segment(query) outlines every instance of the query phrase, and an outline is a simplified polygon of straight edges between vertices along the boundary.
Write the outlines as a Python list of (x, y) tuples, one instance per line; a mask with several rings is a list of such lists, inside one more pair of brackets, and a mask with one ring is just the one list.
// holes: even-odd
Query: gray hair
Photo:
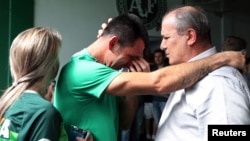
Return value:
[(168, 14), (170, 13), (174, 13), (175, 15), (176, 28), (179, 35), (183, 35), (187, 30), (189, 28), (191, 28), (195, 30), (197, 35), (197, 40), (206, 40), (210, 42), (211, 44), (210, 26), (206, 15), (204, 11), (199, 7), (185, 6), (181, 6), (183, 7), (180, 7), (173, 9), (166, 13), (164, 17)]

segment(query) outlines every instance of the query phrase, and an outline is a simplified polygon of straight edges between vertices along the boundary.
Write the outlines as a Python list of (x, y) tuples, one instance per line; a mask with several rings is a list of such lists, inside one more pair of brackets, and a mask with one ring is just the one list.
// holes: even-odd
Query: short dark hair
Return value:
[(153, 55), (155, 55), (157, 53), (161, 53), (164, 58), (164, 62), (166, 66), (169, 65), (169, 60), (166, 56), (164, 51), (159, 48), (157, 49), (155, 49)]
[(142, 38), (142, 39), (144, 42), (146, 48), (148, 45), (148, 39), (149, 39), (147, 30), (142, 21), (137, 15), (129, 13), (124, 13), (112, 19), (111, 22), (109, 22), (107, 26), (104, 30), (103, 32), (103, 36), (111, 35), (115, 35), (119, 38), (119, 42), (121, 46), (132, 45), (133, 45), (138, 38)]
[(163, 57), (164, 56), (165, 58), (165, 52), (163, 50), (159, 49), (155, 49), (154, 51), (154, 55), (156, 53), (161, 53)]
[(247, 48), (247, 42), (242, 38), (238, 36), (230, 35), (231, 36), (227, 36), (224, 41), (222, 45), (222, 51), (241, 51)]

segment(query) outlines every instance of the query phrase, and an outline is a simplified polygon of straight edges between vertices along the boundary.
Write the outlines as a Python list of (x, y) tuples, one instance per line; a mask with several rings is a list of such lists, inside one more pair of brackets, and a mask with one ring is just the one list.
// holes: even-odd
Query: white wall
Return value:
[[(71, 55), (80, 50), (86, 47), (93, 42), (96, 38), (98, 30), (100, 29), (103, 22), (106, 22), (109, 17), (113, 17), (119, 15), (116, 6), (116, 0), (56, 0), (35, 0), (35, 26), (48, 26), (56, 29), (62, 34), (63, 40), (62, 49), (60, 53), (60, 58), (61, 66), (65, 64), (69, 60)], [(153, 29), (149, 31), (150, 36), (160, 36), (160, 32)]]
[(61, 66), (67, 62), (72, 54), (84, 48), (96, 39), (97, 34), (99, 28), (100, 30), (101, 23), (106, 22), (109, 17), (116, 16), (118, 14), (115, 8), (115, 0), (109, 0), (109, 2), (101, 0), (35, 0), (35, 26), (48, 26), (57, 29), (61, 33), (63, 38), (62, 49), (60, 53), (60, 58)]

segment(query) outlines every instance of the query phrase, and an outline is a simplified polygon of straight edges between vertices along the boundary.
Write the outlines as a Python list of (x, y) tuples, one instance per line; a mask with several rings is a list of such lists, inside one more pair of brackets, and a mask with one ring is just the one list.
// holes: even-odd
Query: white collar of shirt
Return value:
[(216, 48), (214, 47), (211, 48), (205, 51), (194, 57), (187, 62), (189, 62), (201, 59), (212, 55), (216, 53), (217, 53)]
[(24, 92), (35, 94), (39, 95), (39, 93), (33, 90), (25, 90)]

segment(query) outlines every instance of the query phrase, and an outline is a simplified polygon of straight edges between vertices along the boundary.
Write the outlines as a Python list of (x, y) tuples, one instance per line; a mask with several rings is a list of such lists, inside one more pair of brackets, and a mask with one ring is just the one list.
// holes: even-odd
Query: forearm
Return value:
[[(162, 81), (161, 83), (165, 84), (164, 89), (163, 91), (168, 92), (174, 91), (180, 89), (186, 88), (191, 86), (210, 72), (224, 65), (229, 65), (235, 67), (241, 68), (243, 66), (244, 62), (243, 56), (240, 55), (235, 52), (224, 52), (222, 53), (218, 53), (209, 57), (200, 60), (187, 63), (180, 64), (167, 67), (162, 70), (161, 70), (160, 74), (163, 74), (163, 76), (160, 75), (158, 79), (160, 79), (165, 76), (165, 79), (160, 80)], [(160, 85), (162, 84), (157, 84)]]
[(114, 95), (122, 96), (129, 95), (136, 95), (159, 94), (164, 94), (169, 93), (174, 91), (192, 86), (196, 82), (206, 75), (210, 72), (224, 65), (229, 65), (240, 69), (244, 68), (245, 64), (245, 57), (239, 52), (234, 52), (222, 52), (200, 60), (187, 63), (183, 63), (181, 64), (168, 66), (157, 70), (153, 72), (145, 73), (132, 73), (134, 72), (128, 73), (123, 73), (116, 77), (109, 86), (106, 90), (106, 94), (107, 93)]

